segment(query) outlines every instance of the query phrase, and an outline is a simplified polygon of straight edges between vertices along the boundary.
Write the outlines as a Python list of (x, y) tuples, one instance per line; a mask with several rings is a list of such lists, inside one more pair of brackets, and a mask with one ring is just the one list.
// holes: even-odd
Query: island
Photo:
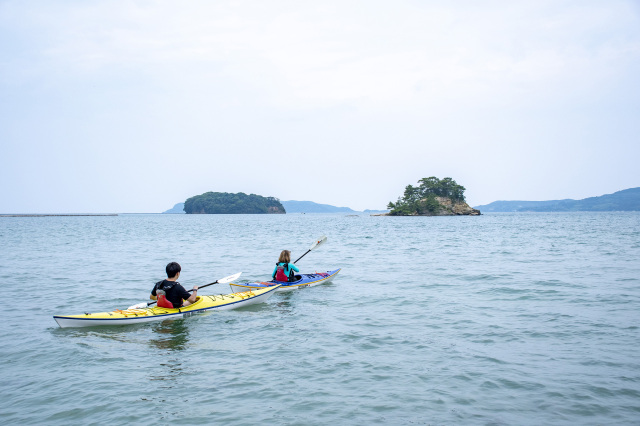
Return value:
[[(341, 207), (325, 204), (321, 204), (310, 201), (298, 201), (293, 200), (289, 201), (280, 201), (287, 214), (291, 213), (304, 214), (308, 213), (321, 214), (332, 214), (347, 213), (345, 214), (358, 213), (373, 214), (388, 213), (388, 210), (371, 210), (367, 209), (362, 212), (356, 211), (348, 207)], [(185, 202), (181, 202), (176, 204), (171, 208), (161, 213), (163, 214), (185, 214), (184, 206)]]
[(186, 200), (184, 204), (184, 212), (187, 214), (283, 214), (287, 212), (277, 198), (273, 197), (265, 197), (255, 194), (235, 193), (208, 192), (203, 194), (191, 197)]
[(432, 176), (427, 178), (419, 179), (418, 186), (408, 185), (405, 189), (403, 196), (399, 197), (397, 203), (389, 202), (387, 207), (391, 211), (383, 216), (448, 216), (465, 215), (476, 216), (482, 214), (479, 210), (471, 208), (465, 201), (464, 192), (466, 189), (451, 178), (447, 177), (441, 179)]

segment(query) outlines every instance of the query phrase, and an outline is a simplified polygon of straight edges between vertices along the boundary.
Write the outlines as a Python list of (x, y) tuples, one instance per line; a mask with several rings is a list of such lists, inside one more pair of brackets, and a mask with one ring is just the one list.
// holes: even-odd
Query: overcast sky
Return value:
[(123, 212), (161, 212), (191, 196), (209, 191), (253, 193), (288, 200), (307, 200), (357, 209), (380, 209), (403, 193), (404, 187), (428, 176), (451, 177), (467, 188), (466, 197), (471, 206), (499, 200), (544, 200), (596, 196), (640, 185), (640, 2), (628, 0), (574, 1), (209, 1), (62, 1), (0, 0), (0, 213)]

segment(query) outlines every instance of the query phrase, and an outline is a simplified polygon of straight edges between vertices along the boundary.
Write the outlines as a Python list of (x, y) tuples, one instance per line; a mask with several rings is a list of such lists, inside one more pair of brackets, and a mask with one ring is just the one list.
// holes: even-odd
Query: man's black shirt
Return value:
[[(156, 292), (159, 287), (161, 288), (164, 287), (167, 299), (172, 303), (174, 308), (178, 308), (182, 306), (184, 299), (188, 299), (191, 295), (190, 293), (186, 291), (182, 285), (178, 281), (174, 282), (166, 280), (164, 280), (155, 284), (155, 285), (151, 293), (153, 296), (157, 296)], [(172, 286), (171, 288), (166, 288)]]

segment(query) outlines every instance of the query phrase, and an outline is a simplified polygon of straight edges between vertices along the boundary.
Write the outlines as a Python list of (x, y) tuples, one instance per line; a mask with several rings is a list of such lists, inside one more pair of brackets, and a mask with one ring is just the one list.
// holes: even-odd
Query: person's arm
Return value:
[(278, 267), (277, 263), (276, 266), (274, 268), (272, 275), (272, 279), (275, 279), (276, 274), (277, 270), (277, 265)]
[(174, 292), (175, 291), (176, 292), (174, 297), (179, 295), (180, 299), (184, 301), (188, 301), (190, 303), (194, 303), (196, 299), (196, 292), (198, 287), (194, 287), (195, 292), (194, 290), (193, 294), (186, 291), (186, 290), (180, 283), (176, 283)]
[(151, 293), (150, 298), (152, 300), (157, 300), (156, 290), (157, 288), (157, 284), (156, 284), (153, 289)]
[(157, 300), (157, 296), (154, 296), (152, 293), (150, 296), (151, 301), (152, 300)]
[(300, 272), (299, 268), (293, 264), (291, 262), (289, 265), (291, 269), (292, 269), (297, 272)]
[(190, 303), (194, 303), (196, 301), (197, 297), (197, 293), (198, 287), (196, 286), (194, 286), (191, 295), (186, 300), (190, 302)]

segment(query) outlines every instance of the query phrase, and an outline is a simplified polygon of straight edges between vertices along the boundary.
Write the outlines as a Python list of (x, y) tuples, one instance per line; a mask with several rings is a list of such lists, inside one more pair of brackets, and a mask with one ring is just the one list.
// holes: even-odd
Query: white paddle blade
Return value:
[(147, 307), (148, 306), (146, 302), (144, 302), (134, 305), (131, 306), (127, 308), (128, 310), (135, 309), (142, 309)]
[(218, 280), (218, 283), (223, 284), (231, 282), (236, 280), (241, 276), (242, 272), (240, 272), (235, 274)]
[(323, 243), (327, 241), (327, 237), (325, 236), (323, 236), (313, 243), (309, 250), (312, 250), (323, 244)]

